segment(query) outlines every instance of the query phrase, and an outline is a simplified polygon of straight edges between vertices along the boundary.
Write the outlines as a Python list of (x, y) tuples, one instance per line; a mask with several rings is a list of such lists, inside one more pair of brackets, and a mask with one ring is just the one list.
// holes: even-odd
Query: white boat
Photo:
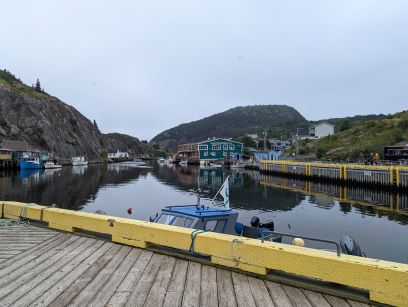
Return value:
[(168, 163), (170, 164), (174, 162), (172, 158), (170, 156), (168, 159), (163, 162)]
[(158, 162), (163, 163), (165, 162), (165, 160), (162, 156), (161, 158), (159, 158)]
[(183, 160), (179, 162), (179, 165), (186, 166), (188, 165), (188, 161), (187, 160)]
[(62, 165), (58, 164), (57, 164), (53, 161), (49, 161), (51, 160), (47, 161), (44, 164), (44, 168), (47, 169), (53, 169), (62, 168)]
[(73, 166), (79, 166), (88, 165), (88, 161), (86, 160), (84, 156), (79, 156), (77, 157), (73, 157), (71, 160)]

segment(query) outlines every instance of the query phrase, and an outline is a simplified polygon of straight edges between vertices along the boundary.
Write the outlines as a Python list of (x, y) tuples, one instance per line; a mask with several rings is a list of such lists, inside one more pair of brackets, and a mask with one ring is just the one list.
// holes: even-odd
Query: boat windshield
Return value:
[(191, 227), (191, 225), (193, 221), (193, 219), (187, 217), (181, 216), (177, 216), (169, 214), (162, 214), (156, 222), (162, 224), (177, 226), (182, 227), (187, 227), (187, 228)]

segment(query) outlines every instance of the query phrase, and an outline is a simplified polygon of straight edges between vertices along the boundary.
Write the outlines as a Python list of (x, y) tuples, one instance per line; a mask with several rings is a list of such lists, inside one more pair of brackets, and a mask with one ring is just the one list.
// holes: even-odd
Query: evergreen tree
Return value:
[(41, 84), (39, 79), (38, 77), (35, 85), (35, 90), (38, 92), (42, 92)]
[(99, 128), (95, 120), (93, 122), (94, 127), (96, 128), (98, 132), (100, 132)]

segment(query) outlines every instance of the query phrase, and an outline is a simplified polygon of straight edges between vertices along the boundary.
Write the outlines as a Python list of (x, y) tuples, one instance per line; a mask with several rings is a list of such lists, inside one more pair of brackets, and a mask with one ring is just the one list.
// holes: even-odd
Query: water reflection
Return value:
[[(287, 225), (291, 224), (294, 232), (304, 235), (337, 240), (344, 234), (352, 235), (364, 248), (370, 256), (402, 262), (406, 262), (408, 254), (408, 237), (404, 235), (407, 229), (408, 219), (408, 198), (406, 194), (398, 194), (384, 190), (372, 190), (354, 186), (346, 187), (330, 184), (312, 182), (273, 176), (264, 176), (255, 171), (212, 169), (201, 169), (197, 167), (181, 167), (174, 165), (160, 165), (153, 163), (150, 168), (129, 164), (91, 165), (79, 167), (66, 167), (54, 170), (28, 170), (21, 172), (0, 172), (0, 199), (37, 203), (47, 205), (55, 203), (60, 207), (91, 212), (102, 210), (111, 215), (147, 220), (149, 216), (167, 205), (178, 204), (195, 204), (197, 200), (196, 190), (199, 185), (203, 190), (201, 203), (208, 203), (214, 196), (226, 178), (230, 175), (230, 198), (231, 206), (240, 211), (239, 220), (247, 224), (253, 215), (258, 215), (262, 221), (274, 221), (278, 231), (288, 232)], [(133, 207), (133, 213), (129, 216), (126, 210)], [(215, 204), (222, 205), (221, 198)]]

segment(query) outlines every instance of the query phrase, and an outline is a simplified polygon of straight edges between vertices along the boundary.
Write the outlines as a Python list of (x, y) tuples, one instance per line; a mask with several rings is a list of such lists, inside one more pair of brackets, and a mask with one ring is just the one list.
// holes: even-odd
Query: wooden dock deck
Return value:
[(0, 306), (152, 306), (156, 307), (161, 306), (369, 306), (362, 303), (344, 299), (333, 296), (280, 284), (220, 268), (157, 253), (151, 251), (108, 242), (100, 239), (59, 232), (31, 225), (27, 227), (0, 229)]

